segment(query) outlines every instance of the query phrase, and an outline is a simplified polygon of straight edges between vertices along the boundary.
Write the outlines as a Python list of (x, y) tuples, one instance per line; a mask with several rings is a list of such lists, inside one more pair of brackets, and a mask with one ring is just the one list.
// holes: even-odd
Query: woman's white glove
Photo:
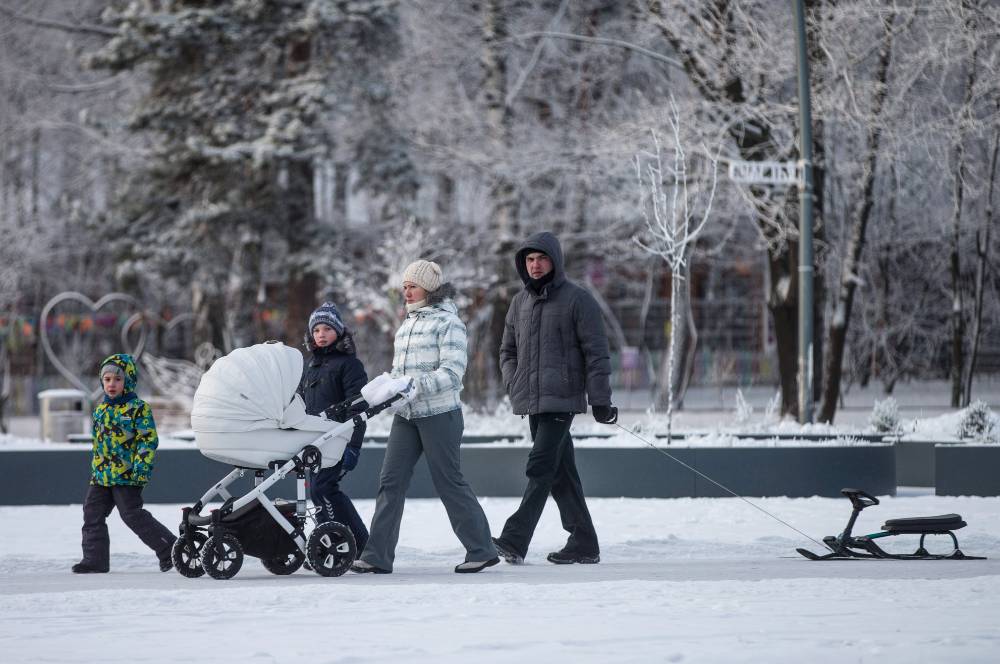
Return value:
[(388, 373), (383, 373), (375, 378), (361, 389), (361, 394), (370, 407), (384, 403), (397, 395), (401, 395), (404, 397), (387, 410), (393, 413), (400, 406), (414, 398), (417, 392), (416, 381), (407, 376), (393, 377)]

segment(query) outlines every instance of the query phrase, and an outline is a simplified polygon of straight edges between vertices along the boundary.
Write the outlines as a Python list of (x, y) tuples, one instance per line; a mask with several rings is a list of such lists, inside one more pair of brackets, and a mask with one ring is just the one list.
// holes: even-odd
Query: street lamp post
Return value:
[(800, 209), (798, 333), (798, 402), (800, 423), (811, 423), (813, 419), (812, 378), (813, 336), (813, 221), (812, 139), (810, 89), (806, 35), (804, 0), (792, 0), (796, 28), (800, 137), (800, 154), (802, 175), (799, 185)]

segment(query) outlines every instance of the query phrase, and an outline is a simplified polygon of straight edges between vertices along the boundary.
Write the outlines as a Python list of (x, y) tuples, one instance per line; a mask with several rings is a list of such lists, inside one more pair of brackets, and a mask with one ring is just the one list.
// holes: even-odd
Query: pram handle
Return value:
[(346, 419), (350, 407), (364, 401), (363, 397), (359, 394), (357, 394), (349, 397), (345, 400), (329, 407), (324, 411), (329, 419), (337, 419), (342, 418)]
[(404, 395), (397, 393), (387, 400), (374, 406), (369, 407), (364, 413), (367, 418), (370, 418), (393, 406), (397, 402), (404, 399)]

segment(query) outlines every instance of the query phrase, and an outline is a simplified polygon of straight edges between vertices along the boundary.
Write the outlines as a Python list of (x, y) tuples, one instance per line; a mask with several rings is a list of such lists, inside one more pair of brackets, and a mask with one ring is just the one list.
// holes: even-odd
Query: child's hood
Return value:
[(136, 364), (133, 357), (128, 354), (121, 353), (112, 355), (103, 360), (100, 365), (101, 370), (105, 366), (109, 364), (115, 365), (123, 371), (124, 377), (124, 393), (134, 392), (137, 385), (138, 377), (138, 372)]

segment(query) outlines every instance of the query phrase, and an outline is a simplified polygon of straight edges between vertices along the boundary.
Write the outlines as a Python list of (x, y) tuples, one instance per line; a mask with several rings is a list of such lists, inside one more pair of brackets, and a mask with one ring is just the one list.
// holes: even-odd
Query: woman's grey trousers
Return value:
[(406, 495), (415, 466), (421, 454), (425, 454), (432, 481), (448, 515), (453, 530), (466, 550), (465, 561), (486, 561), (498, 556), (492, 543), (488, 520), (474, 493), (462, 475), (460, 467), (460, 446), (464, 425), (461, 408), (436, 415), (408, 420), (398, 415), (394, 418), (388, 440), (368, 543), (359, 558), (383, 570), (392, 570)]

